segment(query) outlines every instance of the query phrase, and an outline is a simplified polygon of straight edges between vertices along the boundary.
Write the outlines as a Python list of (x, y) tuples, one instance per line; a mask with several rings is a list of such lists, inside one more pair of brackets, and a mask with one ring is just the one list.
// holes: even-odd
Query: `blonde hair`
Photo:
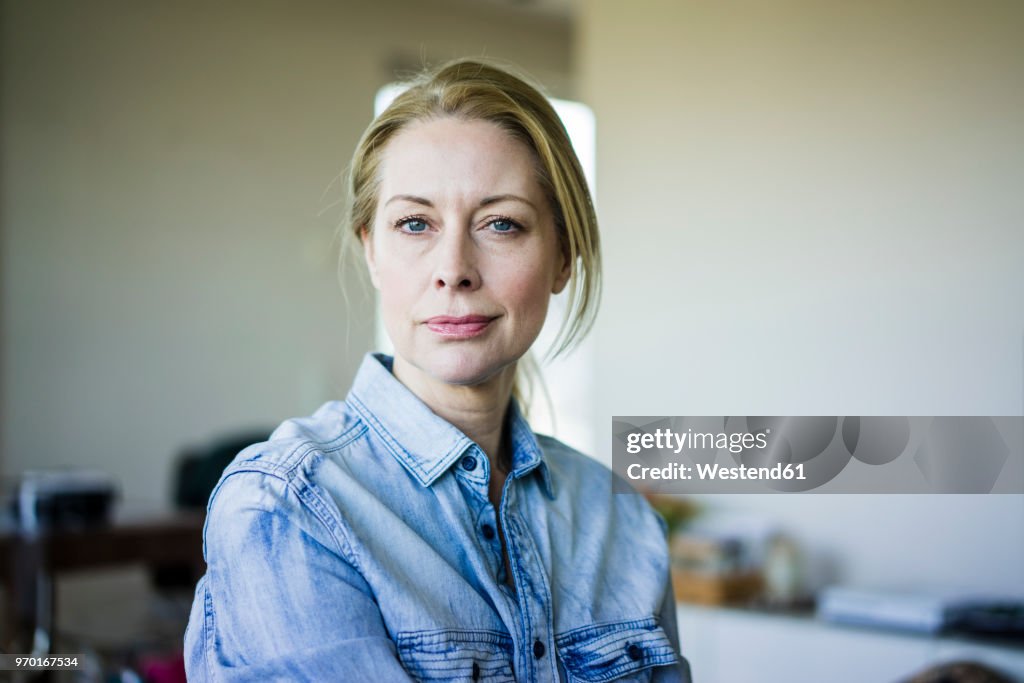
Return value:
[[(348, 172), (349, 216), (342, 232), (342, 251), (356, 250), (362, 230), (371, 231), (377, 209), (381, 153), (391, 138), (412, 122), (448, 117), (492, 122), (528, 146), (536, 157), (539, 181), (551, 204), (560, 244), (572, 266), (567, 288), (567, 304), (561, 326), (548, 355), (553, 358), (575, 346), (592, 327), (600, 298), (601, 264), (597, 219), (584, 174), (561, 120), (545, 96), (525, 78), (486, 60), (464, 59), (450, 62), (420, 75), (368, 127), (357, 145)], [(533, 360), (527, 359), (517, 378), (514, 394), (525, 411)]]

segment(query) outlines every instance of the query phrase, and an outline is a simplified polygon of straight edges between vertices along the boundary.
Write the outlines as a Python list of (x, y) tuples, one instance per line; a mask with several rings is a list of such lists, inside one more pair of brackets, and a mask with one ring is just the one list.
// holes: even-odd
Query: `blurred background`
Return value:
[[(3, 0), (0, 96), (0, 470), (7, 521), (0, 528), (4, 589), (1, 652), (90, 652), (98, 676), (171, 681), (196, 574), (205, 485), (244, 442), (344, 394), (364, 353), (376, 346), (375, 302), (354, 271), (338, 276), (335, 231), (343, 213), (341, 174), (383, 88), (425, 65), (455, 57), (484, 55), (517, 64), (559, 98), (588, 106), (595, 128), (593, 182), (604, 242), (606, 286), (594, 336), (569, 365), (551, 370), (556, 435), (609, 463), (611, 415), (1022, 415), (1024, 399), (1024, 4), (1013, 0), (836, 3), (810, 0), (703, 2), (579, 0), (441, 0), (182, 2)], [(682, 643), (698, 681), (896, 681), (946, 661), (970, 659), (1024, 679), (1021, 641), (831, 624), (812, 605), (829, 585), (878, 592), (933, 610), (932, 591), (1024, 601), (1024, 495), (815, 495), (695, 496), (678, 502), (678, 554), (703, 572), (750, 570), (759, 587), (733, 592), (721, 582), (679, 604)], [(24, 482), (45, 491), (54, 480), (25, 473), (72, 469), (78, 517), (106, 517), (103, 487), (116, 487), (115, 527), (81, 530), (72, 519), (55, 542), (39, 524), (25, 532)]]

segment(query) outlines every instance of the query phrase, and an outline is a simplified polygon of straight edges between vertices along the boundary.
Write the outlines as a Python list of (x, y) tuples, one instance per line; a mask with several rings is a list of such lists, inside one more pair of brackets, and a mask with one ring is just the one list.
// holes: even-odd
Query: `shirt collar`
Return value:
[[(476, 444), (457, 428), (436, 414), (392, 374), (393, 357), (383, 354), (370, 353), (365, 356), (357, 374), (347, 400), (382, 439), (402, 465), (424, 486), (429, 486), (461, 458), (466, 451)], [(553, 483), (536, 437), (520, 410), (516, 400), (512, 399), (507, 419), (512, 450), (512, 477), (520, 478), (537, 468), (545, 493), (551, 498), (555, 497)]]

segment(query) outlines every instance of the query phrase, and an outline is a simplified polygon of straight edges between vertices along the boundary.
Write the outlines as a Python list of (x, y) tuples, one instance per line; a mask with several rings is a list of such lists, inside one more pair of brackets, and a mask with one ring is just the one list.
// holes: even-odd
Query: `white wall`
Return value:
[[(607, 285), (597, 332), (597, 443), (607, 443), (611, 415), (1020, 415), (1024, 406), (1024, 50), (1019, 34), (1024, 6), (1014, 1), (853, 3), (741, 0), (729, 3), (592, 0), (579, 4), (581, 22), (576, 53), (582, 99), (595, 109), (598, 126), (598, 206), (606, 251)], [(854, 583), (951, 583), (1024, 595), (1024, 496), (806, 496), (704, 497), (707, 507), (738, 510), (789, 529), (841, 579)]]
[(394, 78), (394, 67), (480, 53), (518, 63), (561, 96), (569, 95), (569, 27), (463, 3), (386, 0), (370, 3), (306, 2), (93, 2), (3, 2), (0, 208), (2, 296), (0, 467), (8, 477), (28, 468), (69, 464), (99, 467), (117, 474), (128, 499), (167, 501), (172, 457), (187, 443), (202, 443), (232, 429), (269, 424), (314, 410), (322, 401), (343, 396), (373, 332), (370, 301), (352, 284), (347, 307), (336, 282), (333, 231), (341, 214), (339, 185), (324, 191), (345, 164), (370, 117), (377, 88)]

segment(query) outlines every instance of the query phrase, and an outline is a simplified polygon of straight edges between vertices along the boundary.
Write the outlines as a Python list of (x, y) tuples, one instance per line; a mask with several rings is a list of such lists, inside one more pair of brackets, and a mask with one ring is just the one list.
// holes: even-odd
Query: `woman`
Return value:
[(210, 499), (204, 549), (209, 569), (199, 584), (185, 640), (190, 681), (530, 681), (689, 680), (679, 649), (663, 526), (641, 496), (613, 494), (610, 471), (554, 439), (533, 434), (518, 404), (517, 365), (542, 328), (551, 295), (569, 287), (569, 306), (561, 337), (563, 348), (585, 333), (597, 305), (599, 254), (596, 221), (583, 175), (559, 118), (538, 90), (500, 68), (463, 60), (426, 75), (373, 122), (358, 145), (350, 170), (351, 214), (349, 238), (360, 243), (396, 355), (367, 355), (346, 399), (325, 404), (313, 416), (284, 422), (267, 442), (248, 447), (229, 466)]

